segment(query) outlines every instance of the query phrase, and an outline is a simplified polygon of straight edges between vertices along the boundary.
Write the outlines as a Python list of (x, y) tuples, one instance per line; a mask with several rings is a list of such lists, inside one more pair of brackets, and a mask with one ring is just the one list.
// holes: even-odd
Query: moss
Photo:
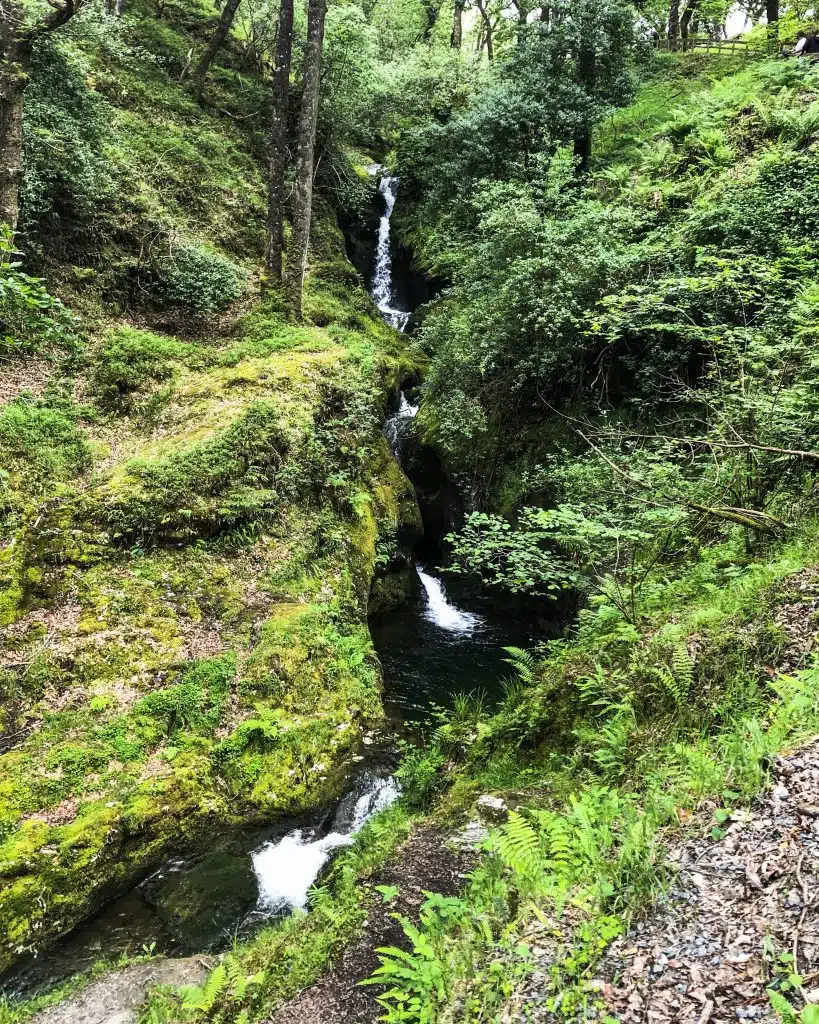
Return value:
[[(209, 355), (209, 368), (190, 369), (187, 349), (170, 352), (172, 395), (149, 440), (135, 431), (119, 438), (116, 460), (80, 494), (69, 493), (22, 519), (15, 547), (2, 549), (18, 584), (7, 617), (54, 615), (61, 656), (19, 713), (42, 722), (20, 745), (0, 758), (0, 925), (9, 937), (0, 951), (0, 964), (8, 965), (22, 950), (40, 948), (90, 914), (102, 899), (146, 873), (168, 849), (235, 822), (306, 810), (331, 798), (342, 786), (365, 724), (381, 716), (379, 672), (366, 625), (369, 590), (385, 542), (418, 516), (411, 488), (392, 459), (380, 432), (387, 391), (396, 386), (407, 361), (390, 336), (337, 333), (283, 325), (262, 312), (237, 329), (255, 353), (239, 360)], [(21, 661), (43, 635), (37, 628), (20, 632)]]
[[(80, 922), (105, 899), (147, 872), (173, 847), (194, 845), (215, 829), (314, 807), (341, 791), (365, 724), (381, 716), (379, 671), (366, 627), (368, 594), (381, 555), (413, 512), (412, 492), (389, 456), (380, 433), (387, 396), (422, 358), (382, 323), (347, 260), (331, 209), (317, 200), (306, 322), (293, 325), (274, 294), (259, 304), (250, 296), (236, 321), (197, 314), (196, 274), (244, 276), (263, 251), (265, 187), (248, 118), (264, 101), (264, 85), (233, 69), (228, 46), (208, 83), (214, 103), (202, 109), (177, 78), (193, 40), (203, 42), (212, 26), (212, 4), (167, 2), (173, 18), (161, 20), (147, 0), (134, 0), (122, 21), (77, 19), (58, 34), (27, 97), (30, 124), (69, 125), (62, 150), (30, 131), (30, 242), (51, 284), (84, 316), (89, 341), (82, 385), (108, 414), (60, 406), (76, 432), (61, 434), (80, 454), (34, 482), (17, 472), (0, 496), (0, 623), (10, 625), (6, 646), (26, 671), (3, 673), (4, 716), (0, 724), (16, 744), (0, 756), (0, 970), (27, 949), (39, 949)], [(164, 254), (192, 251), (209, 257), (169, 268)], [(64, 206), (49, 205), (51, 181), (60, 181)], [(59, 384), (69, 394), (76, 382), (60, 369)], [(168, 269), (172, 293), (154, 287)], [(99, 189), (80, 195), (82, 181)]]

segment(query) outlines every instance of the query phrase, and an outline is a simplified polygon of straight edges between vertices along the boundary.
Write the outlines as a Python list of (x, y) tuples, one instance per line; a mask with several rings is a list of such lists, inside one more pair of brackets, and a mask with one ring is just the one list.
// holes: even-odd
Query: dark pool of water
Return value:
[(433, 705), (451, 707), (457, 693), (481, 694), (489, 707), (495, 705), (503, 696), (504, 684), (513, 674), (504, 646), (528, 648), (558, 635), (560, 627), (555, 611), (547, 604), (533, 602), (528, 607), (509, 599), (503, 604), (493, 595), (477, 592), (458, 577), (425, 568), (414, 599), (399, 609), (374, 618), (370, 622), (371, 634), (383, 668), (386, 689), (385, 704), (389, 717), (395, 720), (426, 721)]

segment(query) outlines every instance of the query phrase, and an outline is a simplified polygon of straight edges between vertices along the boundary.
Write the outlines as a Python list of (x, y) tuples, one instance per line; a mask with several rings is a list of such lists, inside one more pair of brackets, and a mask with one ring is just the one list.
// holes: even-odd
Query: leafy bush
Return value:
[(20, 263), (13, 260), (13, 241), (8, 228), (4, 226), (0, 235), (0, 355), (33, 354), (51, 354), (56, 350), (71, 351), (77, 348), (78, 338), (75, 320), (59, 299), (49, 294), (42, 281), (21, 271)]
[(17, 473), (33, 481), (42, 482), (49, 478), (66, 479), (83, 470), (90, 462), (90, 452), (87, 440), (77, 425), (71, 412), (27, 399), (20, 399), (6, 405), (0, 414), (0, 480), (5, 472)]
[(156, 259), (153, 268), (155, 276), (154, 292), (160, 300), (166, 303), (183, 305), (202, 313), (209, 313), (225, 309), (242, 294), (243, 284), (240, 270), (225, 257), (201, 245), (195, 244), (182, 244), (174, 248), (169, 256)]
[(108, 332), (97, 355), (92, 380), (92, 387), (101, 405), (109, 409), (125, 412), (133, 408), (140, 393), (146, 391), (150, 385), (170, 380), (175, 372), (175, 361), (196, 361), (199, 351), (196, 346), (126, 326), (122, 326)]

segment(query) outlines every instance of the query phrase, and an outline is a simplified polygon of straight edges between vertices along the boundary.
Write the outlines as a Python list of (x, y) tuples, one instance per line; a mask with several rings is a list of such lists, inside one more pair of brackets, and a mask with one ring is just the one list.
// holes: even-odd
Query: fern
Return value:
[(205, 1013), (210, 1013), (220, 996), (224, 994), (228, 985), (228, 973), (224, 964), (220, 964), (211, 973), (202, 987), (190, 986), (185, 986), (180, 993), (182, 997), (182, 1006), (185, 1011), (199, 1011)]
[(513, 667), (519, 679), (528, 684), (534, 681), (536, 665), (536, 661), (533, 655), (529, 651), (513, 646), (507, 646), (502, 649), (511, 656), (503, 660), (508, 664)]
[(518, 875), (529, 876), (536, 872), (540, 858), (540, 841), (537, 831), (521, 814), (511, 810), (507, 822), (499, 829), (498, 840), (498, 851), (501, 859), (505, 866)]

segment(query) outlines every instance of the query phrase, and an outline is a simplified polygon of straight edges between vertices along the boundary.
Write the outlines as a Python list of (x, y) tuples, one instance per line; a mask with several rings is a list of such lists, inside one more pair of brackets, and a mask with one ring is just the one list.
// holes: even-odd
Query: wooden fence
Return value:
[(777, 52), (779, 48), (777, 44), (769, 46), (765, 42), (757, 43), (750, 43), (746, 40), (734, 39), (719, 39), (702, 36), (689, 36), (675, 39), (661, 38), (654, 41), (655, 48), (662, 51), (711, 53), (712, 54), (730, 53), (741, 54), (747, 57), (760, 57), (773, 52)]

